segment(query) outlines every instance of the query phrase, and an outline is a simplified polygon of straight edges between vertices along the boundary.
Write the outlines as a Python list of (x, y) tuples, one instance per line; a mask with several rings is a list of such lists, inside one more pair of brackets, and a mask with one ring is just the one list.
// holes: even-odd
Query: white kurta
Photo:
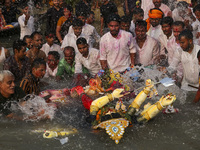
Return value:
[(191, 85), (197, 87), (199, 86), (199, 66), (197, 56), (197, 54), (200, 48), (200, 46), (196, 45), (194, 45), (193, 52), (192, 50), (191, 54), (187, 52), (184, 52), (181, 48), (177, 50), (174, 56), (174, 57), (173, 61), (169, 67), (171, 69), (176, 70), (179, 62), (181, 62), (183, 67), (183, 78), (182, 82), (181, 89), (189, 91), (196, 91), (198, 90), (187, 85)]
[(81, 55), (83, 54), (78, 53), (75, 58), (75, 63), (76, 61), (75, 68), (75, 73), (82, 73), (82, 65), (89, 70), (90, 74), (94, 76), (95, 75), (98, 73), (101, 68), (100, 61), (99, 62), (100, 55), (99, 50), (92, 48), (90, 48), (89, 51), (88, 57), (86, 58)]
[(100, 60), (107, 60), (108, 67), (114, 71), (115, 72), (121, 72), (125, 71), (125, 69), (129, 67), (131, 63), (130, 54), (131, 53), (136, 53), (134, 46), (133, 38), (132, 34), (123, 30), (120, 30), (117, 37), (115, 38), (112, 36), (110, 32), (106, 33), (101, 39), (100, 44)]
[(60, 46), (56, 44), (54, 44), (50, 47), (51, 46), (47, 43), (45, 43), (45, 45), (44, 43), (41, 49), (41, 50), (45, 52), (45, 53), (48, 58), (48, 53), (51, 51), (56, 51), (61, 55), (62, 55), (62, 51), (63, 52)]
[(58, 68), (58, 66), (52, 71), (49, 67), (47, 63), (46, 67), (47, 65), (46, 70), (46, 72), (44, 78), (52, 77), (56, 77), (57, 72)]
[(162, 34), (164, 34), (162, 30), (162, 29), (161, 25), (159, 25), (155, 27), (153, 27), (152, 24), (147, 33), (147, 36), (148, 34), (151, 38), (152, 37), (159, 41), (159, 36)]
[(31, 15), (26, 25), (25, 25), (24, 21), (25, 23), (25, 17), (26, 17), (24, 14), (22, 15), (18, 18), (18, 20), (20, 27), (21, 32), (20, 33), (20, 39), (22, 40), (25, 35), (30, 35), (35, 31), (34, 24), (34, 19)]

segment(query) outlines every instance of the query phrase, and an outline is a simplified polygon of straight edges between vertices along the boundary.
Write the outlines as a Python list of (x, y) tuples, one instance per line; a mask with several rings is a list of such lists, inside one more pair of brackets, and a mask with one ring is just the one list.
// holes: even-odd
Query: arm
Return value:
[(101, 66), (104, 71), (106, 68), (108, 68), (107, 61), (108, 60), (100, 60)]
[(75, 74), (78, 73), (82, 73), (82, 64), (78, 53), (75, 58), (75, 63), (76, 61), (75, 66)]
[(29, 88), (29, 81), (26, 79), (22, 79), (21, 84), (20, 82), (20, 86), (25, 93), (28, 94)]
[(155, 64), (159, 61), (156, 59), (159, 59), (160, 53), (160, 47), (158, 42), (156, 40), (156, 42), (153, 48), (152, 53), (152, 60), (151, 64)]
[(129, 13), (128, 5), (128, 1), (126, 0), (125, 0), (124, 4), (125, 2), (125, 11), (126, 15), (129, 15), (130, 11)]
[(130, 56), (131, 62), (131, 66), (134, 66), (135, 64), (136, 50), (134, 46), (135, 45), (134, 42), (132, 34), (130, 32), (130, 39), (128, 43), (129, 45), (128, 44), (130, 51)]
[(198, 90), (194, 99), (193, 102), (197, 103), (200, 99), (200, 85), (198, 89)]
[(103, 34), (104, 22), (104, 18), (102, 16), (100, 19), (101, 24), (100, 33), (102, 36)]
[(136, 53), (130, 53), (131, 62), (131, 66), (134, 66), (135, 65), (135, 61)]
[(60, 33), (61, 29), (62, 22), (60, 21), (62, 21), (61, 17), (58, 21), (56, 29), (56, 35), (61, 44), (62, 44), (62, 38)]

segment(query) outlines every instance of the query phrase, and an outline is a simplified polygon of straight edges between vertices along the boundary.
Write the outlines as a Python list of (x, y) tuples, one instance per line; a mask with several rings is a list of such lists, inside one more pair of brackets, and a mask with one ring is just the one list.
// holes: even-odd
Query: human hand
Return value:
[(176, 96), (174, 95), (169, 94), (165, 96), (162, 96), (160, 100), (159, 101), (162, 106), (165, 107), (172, 104), (176, 99)]

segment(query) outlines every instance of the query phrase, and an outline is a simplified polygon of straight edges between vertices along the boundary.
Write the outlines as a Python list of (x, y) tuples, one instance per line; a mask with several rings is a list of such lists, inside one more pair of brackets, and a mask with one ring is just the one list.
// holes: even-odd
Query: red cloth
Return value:
[(94, 101), (90, 98), (90, 97), (85, 94), (83, 94), (82, 97), (82, 102), (84, 107), (88, 110), (90, 110), (91, 103)]

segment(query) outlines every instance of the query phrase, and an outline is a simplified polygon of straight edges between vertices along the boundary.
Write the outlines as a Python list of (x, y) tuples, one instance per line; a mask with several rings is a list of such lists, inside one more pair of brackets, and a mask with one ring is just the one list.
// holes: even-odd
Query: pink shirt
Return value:
[(108, 67), (114, 71), (115, 72), (121, 72), (123, 71), (130, 66), (131, 62), (130, 57), (130, 53), (136, 53), (136, 51), (134, 48), (134, 46), (133, 37), (131, 33), (121, 30), (120, 30), (117, 37), (115, 38), (112, 36), (110, 32), (107, 33), (102, 36), (100, 43), (100, 60), (107, 60)]

